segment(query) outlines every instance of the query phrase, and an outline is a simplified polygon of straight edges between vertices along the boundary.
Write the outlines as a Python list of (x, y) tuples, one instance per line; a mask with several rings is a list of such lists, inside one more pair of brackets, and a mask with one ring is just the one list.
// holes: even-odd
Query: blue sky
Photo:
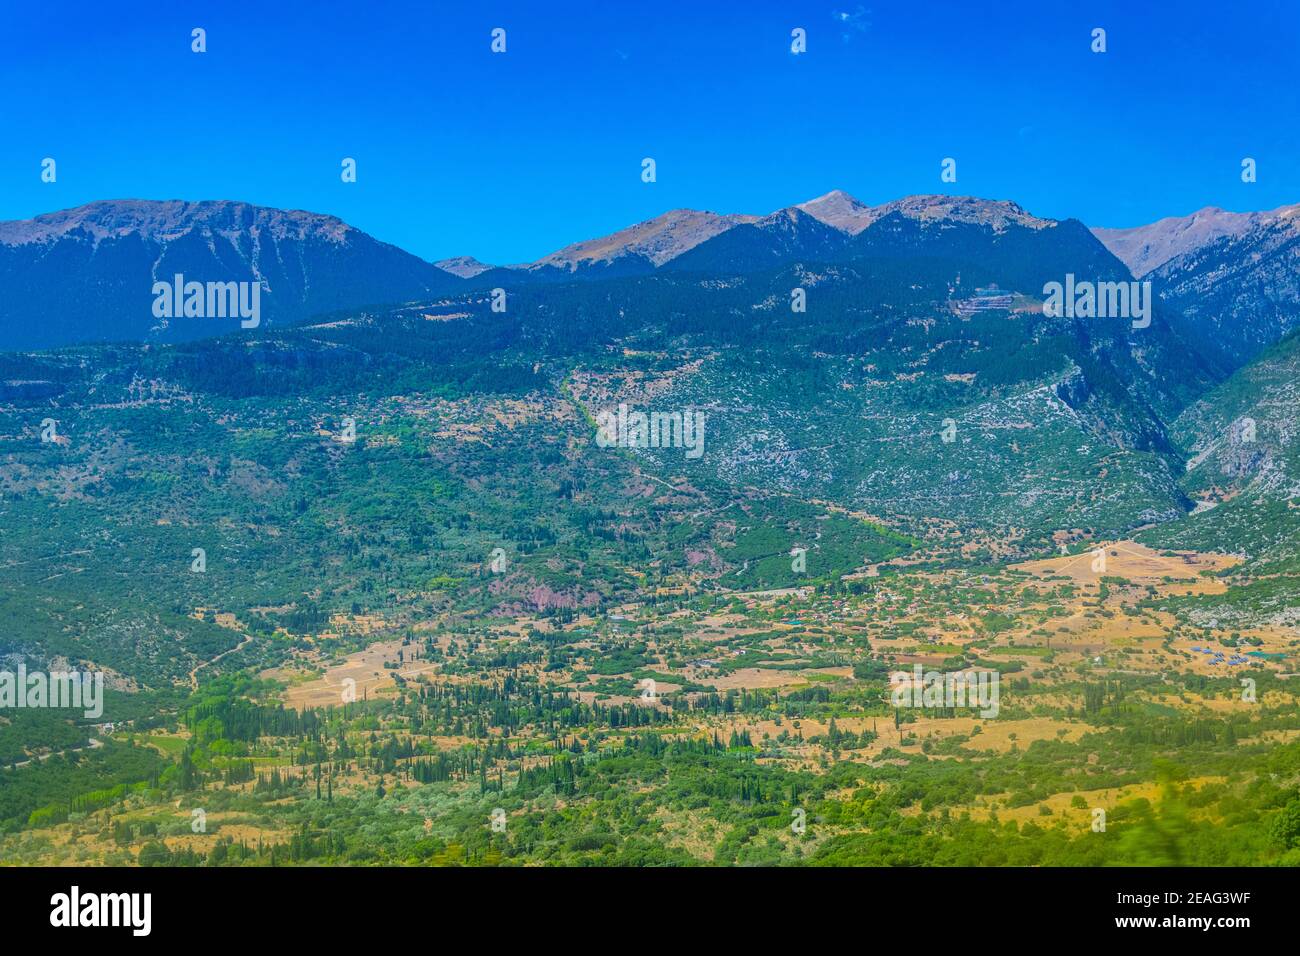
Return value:
[[(7, 3), (0, 37), (0, 219), (14, 219), (106, 198), (232, 199), (329, 213), (430, 260), (463, 253), (496, 263), (524, 261), (680, 206), (761, 214), (840, 187), (872, 204), (923, 191), (1014, 199), (1035, 214), (1112, 226), (1133, 225), (1211, 205), (1242, 211), (1300, 201), (1300, 2), (1268, 0), (1243, 4), (844, 2), (689, 2), (515, 3), (80, 2)], [(1258, 161), (1258, 183), (1242, 184), (1239, 165), (1246, 155)], [(493, 27), (507, 29), (507, 53), (495, 56), (488, 48)], [(48, 155), (58, 162), (58, 182), (40, 182), (40, 161)], [(639, 163), (648, 155), (657, 161), (658, 182), (642, 183)], [(790, 54), (792, 28), (807, 30), (808, 53)], [(942, 158), (957, 159), (958, 183), (940, 183)], [(208, 53), (190, 52), (190, 30), (207, 29)], [(340, 182), (342, 157), (358, 160), (358, 182)], [(1092, 28), (1107, 29), (1107, 53), (1090, 52)]]

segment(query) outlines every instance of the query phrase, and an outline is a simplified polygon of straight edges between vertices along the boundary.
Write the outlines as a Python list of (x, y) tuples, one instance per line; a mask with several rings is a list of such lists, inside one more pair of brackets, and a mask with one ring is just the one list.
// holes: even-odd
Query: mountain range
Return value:
[[(334, 217), (225, 201), (102, 201), (28, 220), (0, 222), (0, 349), (30, 349), (97, 341), (176, 341), (218, 335), (238, 327), (233, 320), (157, 318), (151, 309), (153, 283), (179, 274), (198, 281), (260, 281), (267, 325), (288, 325), (324, 315), (458, 294), (473, 289), (678, 272), (747, 274), (803, 264), (834, 264), (902, 256), (949, 263), (958, 275), (969, 236), (987, 233), (1000, 270), (988, 278), (1030, 295), (1043, 277), (1059, 279), (1066, 265), (1099, 281), (1116, 271), (1106, 249), (1136, 277), (1151, 279), (1183, 328), (1225, 369), (1238, 366), (1290, 331), (1300, 320), (1300, 204), (1267, 212), (1233, 213), (1213, 208), (1135, 228), (1091, 230), (1100, 243), (1090, 243), (1080, 222), (1037, 218), (1010, 202), (938, 195), (912, 196), (872, 207), (839, 190), (763, 216), (678, 209), (600, 238), (574, 243), (527, 265), (494, 266), (464, 255), (432, 264), (372, 238)], [(1071, 248), (1070, 262), (1036, 259), (1028, 270), (1016, 266), (1030, 244), (1039, 258), (1048, 247)], [(1033, 243), (1033, 236), (1047, 229), (1064, 238), (1060, 244)], [(976, 273), (990, 262), (969, 262)]]
[[(605, 403), (646, 401), (641, 373), (607, 380), (610, 348), (659, 356), (658, 400), (709, 407), (725, 396), (745, 414), (714, 415), (707, 478), (848, 503), (877, 513), (946, 514), (963, 522), (1126, 529), (1173, 519), (1193, 509), (1184, 472), (1200, 440), (1179, 428), (1180, 415), (1292, 328), (1297, 316), (1296, 206), (1254, 215), (1208, 211), (1131, 230), (1091, 230), (1079, 221), (1038, 218), (1012, 202), (936, 195), (912, 196), (873, 207), (835, 191), (761, 217), (678, 209), (602, 238), (570, 245), (533, 263), (501, 268), (465, 256), (430, 264), (328, 216), (227, 202), (102, 202), (0, 226), (0, 347), (27, 350), (96, 342), (171, 344), (226, 335), (231, 344), (165, 353), (164, 380), (224, 395), (291, 394), (295, 388), (453, 388), (460, 392), (565, 388), (592, 415)], [(151, 307), (151, 285), (177, 274), (187, 279), (261, 282), (265, 306), (260, 327), (241, 330), (237, 318), (156, 318)], [(1135, 275), (1153, 280), (1157, 297), (1150, 327), (1136, 328), (1127, 318), (1048, 317), (1042, 307), (1044, 286), (1067, 277), (1122, 284)], [(0, 382), (0, 402), (67, 402), (66, 374), (13, 361)], [(919, 437), (933, 435), (942, 422), (953, 422), (958, 437), (936, 457)], [(488, 291), (507, 289), (507, 312), (490, 308)]]
[[(212, 586), (229, 606), (292, 607), (312, 581), (312, 609), (358, 606), (450, 590), (498, 608), (574, 608), (626, 599), (652, 579), (709, 587), (790, 586), (790, 542), (809, 544), (816, 574), (828, 582), (927, 542), (960, 536), (979, 558), (1138, 533), (1153, 543), (1234, 551), (1275, 570), (1298, 560), (1296, 339), (1286, 338), (1296, 274), (1287, 212), (1119, 235), (1034, 216), (1010, 202), (927, 195), (869, 207), (839, 192), (758, 218), (680, 211), (511, 269), (463, 259), (432, 265), (328, 217), (227, 203), (101, 203), (0, 227), (0, 295), (6, 351), (0, 353), (0, 496), (6, 515), (0, 555), (14, 576), (0, 587), (0, 608), (22, 609), (24, 639), (47, 655), (106, 657), (141, 680), (173, 679), (229, 646), (229, 632), (176, 609), (212, 606)], [(268, 317), (256, 328), (153, 317), (149, 286), (178, 272), (189, 278), (262, 281)], [(1144, 267), (1159, 296), (1147, 327), (1123, 317), (1044, 314), (1042, 287), (1067, 275), (1119, 284)], [(672, 447), (598, 448), (590, 422), (616, 408), (700, 411), (705, 417), (704, 454), (693, 458)], [(504, 580), (483, 584), (480, 556), (511, 541), (519, 567)], [(1180, 290), (1200, 286), (1239, 306), (1227, 312), (1188, 312)], [(197, 546), (207, 549), (208, 574), (159, 574)], [(25, 590), (58, 589), (59, 602), (31, 605)], [(1239, 350), (1204, 341), (1211, 319)], [(1285, 594), (1252, 605), (1284, 617)], [(1212, 607), (1199, 612), (1227, 620), (1242, 609)], [(505, 311), (494, 308), (494, 287), (507, 289)], [(349, 420), (358, 440), (338, 438)], [(58, 439), (39, 437), (49, 419)]]

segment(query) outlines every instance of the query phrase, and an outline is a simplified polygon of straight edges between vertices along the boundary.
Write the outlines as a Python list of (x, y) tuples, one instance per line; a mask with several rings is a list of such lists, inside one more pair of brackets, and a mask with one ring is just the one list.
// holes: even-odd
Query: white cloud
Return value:
[(844, 43), (850, 42), (854, 33), (864, 33), (870, 28), (869, 11), (858, 5), (854, 11), (850, 12), (837, 10), (832, 12), (831, 17), (841, 28), (841, 37)]

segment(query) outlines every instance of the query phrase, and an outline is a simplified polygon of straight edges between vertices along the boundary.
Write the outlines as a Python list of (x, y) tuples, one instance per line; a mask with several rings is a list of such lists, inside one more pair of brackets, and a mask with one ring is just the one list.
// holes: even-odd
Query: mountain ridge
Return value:
[(1160, 298), (1178, 313), (1188, 332), (1229, 369), (1241, 368), (1268, 347), (1300, 327), (1300, 203), (1260, 212), (1234, 213), (1208, 206), (1189, 216), (1167, 218), (1146, 226), (1125, 230), (1092, 230), (1127, 265), (1135, 275), (1152, 282)]
[(940, 194), (915, 194), (872, 206), (837, 188), (812, 200), (785, 206), (763, 216), (748, 214), (720, 214), (705, 210), (676, 209), (601, 237), (570, 244), (533, 262), (505, 268), (537, 271), (546, 268), (558, 268), (574, 273), (642, 256), (655, 269), (674, 264), (701, 246), (740, 227), (751, 226), (769, 232), (797, 224), (797, 215), (805, 215), (847, 238), (859, 235), (878, 221), (894, 214), (929, 225), (943, 222), (990, 226), (999, 233), (1011, 225), (1037, 229), (1052, 227), (1056, 221), (1033, 216), (1013, 201)]
[(195, 282), (252, 283), (260, 285), (258, 324), (290, 324), (318, 315), (439, 295), (460, 288), (465, 280), (343, 222), (338, 217), (298, 210), (283, 210), (236, 201), (132, 200), (101, 200), (29, 219), (0, 222), (0, 349), (48, 348), (81, 343), (129, 340), (167, 342), (218, 335), (238, 327), (238, 317), (181, 318), (155, 315), (154, 283), (180, 275)]
[(1094, 234), (1129, 267), (1135, 276), (1140, 278), (1174, 259), (1223, 237), (1236, 237), (1262, 225), (1290, 221), (1300, 225), (1300, 202), (1265, 211), (1231, 212), (1215, 206), (1204, 207), (1186, 216), (1166, 217), (1146, 225), (1122, 228), (1093, 227)]

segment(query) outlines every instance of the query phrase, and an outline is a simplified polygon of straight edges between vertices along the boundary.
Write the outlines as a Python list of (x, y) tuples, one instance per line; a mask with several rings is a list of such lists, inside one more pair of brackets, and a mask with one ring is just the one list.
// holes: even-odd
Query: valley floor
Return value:
[[(596, 617), (443, 615), (399, 635), (381, 616), (336, 616), (328, 629), (361, 634), (363, 649), (340, 656), (306, 646), (258, 677), (203, 677), (171, 727), (115, 726), (92, 758), (68, 753), (41, 763), (66, 775), (117, 754), (148, 756), (149, 776), (31, 809), (27, 828), (0, 837), (0, 861), (27, 864), (284, 864), (293, 862), (444, 864), (1229, 864), (1300, 863), (1300, 732), (1295, 661), (1300, 639), (1286, 627), (1211, 630), (1190, 623), (1179, 602), (1225, 593), (1237, 558), (1207, 553), (1161, 551), (1119, 540), (1001, 567), (892, 570), (839, 587), (671, 597)], [(921, 675), (983, 674), (994, 695), (973, 706), (908, 691)]]

